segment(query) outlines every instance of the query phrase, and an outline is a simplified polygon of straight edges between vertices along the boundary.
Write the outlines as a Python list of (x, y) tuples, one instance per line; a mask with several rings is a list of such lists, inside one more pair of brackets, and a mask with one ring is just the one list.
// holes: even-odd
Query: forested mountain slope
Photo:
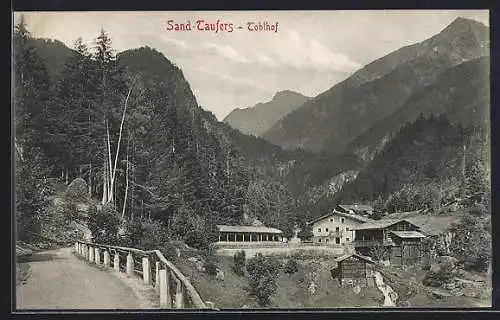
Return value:
[(335, 154), (342, 153), (354, 139), (368, 130), (377, 123), (398, 110), (411, 95), (432, 83), (444, 72), (448, 69), (469, 60), (489, 54), (489, 32), (487, 27), (476, 21), (459, 18), (438, 34), (418, 44), (400, 49), (368, 65), (349, 78), (309, 101), (282, 119), (263, 136), (266, 140), (286, 148), (300, 147), (314, 151), (325, 151)]

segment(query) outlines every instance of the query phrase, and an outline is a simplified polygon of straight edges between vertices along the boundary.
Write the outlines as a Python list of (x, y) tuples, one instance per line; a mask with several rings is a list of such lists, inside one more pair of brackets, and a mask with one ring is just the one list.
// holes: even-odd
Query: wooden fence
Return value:
[(145, 251), (139, 249), (98, 244), (78, 240), (75, 244), (75, 250), (78, 255), (90, 263), (101, 265), (107, 268), (112, 266), (115, 272), (124, 272), (130, 276), (140, 276), (146, 285), (152, 285), (159, 295), (160, 304), (160, 308), (165, 309), (210, 309), (202, 299), (199, 294), (190, 282), (171, 262), (167, 260), (159, 250)]

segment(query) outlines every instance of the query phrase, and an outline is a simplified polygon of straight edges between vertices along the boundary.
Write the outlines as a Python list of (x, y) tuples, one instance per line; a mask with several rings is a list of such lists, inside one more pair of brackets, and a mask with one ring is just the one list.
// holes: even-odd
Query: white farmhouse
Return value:
[(370, 219), (358, 215), (341, 212), (334, 210), (330, 213), (307, 223), (312, 226), (313, 238), (313, 242), (319, 244), (339, 244), (337, 245), (349, 244), (353, 242), (355, 236), (354, 229)]

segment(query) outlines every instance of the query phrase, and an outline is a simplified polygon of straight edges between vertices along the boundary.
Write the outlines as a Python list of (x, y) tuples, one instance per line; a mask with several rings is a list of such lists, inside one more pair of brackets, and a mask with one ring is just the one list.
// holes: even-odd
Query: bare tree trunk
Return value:
[(108, 193), (107, 195), (108, 187), (107, 170), (108, 165), (106, 159), (106, 151), (104, 151), (103, 170), (103, 190), (102, 201), (102, 205), (106, 204), (108, 201)]
[(70, 169), (66, 168), (65, 175), (65, 181), (68, 186), (69, 183), (69, 170)]
[(143, 218), (144, 204), (144, 200), (141, 200), (141, 217), (140, 215), (142, 221)]
[(111, 157), (112, 159), (111, 153), (110, 136), (108, 122), (106, 118), (105, 123), (106, 125), (107, 139), (108, 163), (109, 166), (107, 171), (109, 173), (107, 181), (108, 193), (108, 197), (107, 202), (112, 202), (113, 200), (113, 193), (112, 182), (111, 182), (113, 178), (112, 167), (112, 162)]
[(89, 197), (92, 197), (92, 163), (90, 159), (89, 166), (89, 172), (88, 183), (88, 187)]
[[(122, 113), (122, 117), (120, 127), (118, 140), (116, 152), (115, 156), (114, 167), (112, 171), (110, 172), (111, 190), (113, 190), (115, 179), (117, 164), (120, 150), (122, 135), (125, 118), (128, 102), (134, 83), (132, 83), (125, 100), (124, 108)], [(111, 200), (109, 201), (113, 200), (113, 194), (111, 196)], [(108, 138), (109, 136), (109, 129), (108, 131)], [(109, 137), (108, 139), (108, 144), (109, 142)]]
[(82, 165), (80, 165), (79, 168), (79, 177), (82, 177), (82, 173), (83, 169), (82, 171)]
[(125, 193), (122, 211), (122, 218), (124, 218), (126, 210), (127, 199), (128, 194), (129, 180), (129, 151), (130, 133), (128, 136), (127, 145), (126, 164), (126, 180)]

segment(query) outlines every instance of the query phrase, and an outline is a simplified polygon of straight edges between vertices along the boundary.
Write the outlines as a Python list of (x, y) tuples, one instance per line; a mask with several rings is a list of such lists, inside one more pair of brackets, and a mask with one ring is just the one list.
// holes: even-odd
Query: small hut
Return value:
[(354, 253), (348, 254), (334, 259), (338, 266), (332, 270), (332, 277), (338, 279), (341, 286), (351, 285), (370, 286), (374, 286), (373, 276), (373, 267), (374, 261), (367, 257)]

